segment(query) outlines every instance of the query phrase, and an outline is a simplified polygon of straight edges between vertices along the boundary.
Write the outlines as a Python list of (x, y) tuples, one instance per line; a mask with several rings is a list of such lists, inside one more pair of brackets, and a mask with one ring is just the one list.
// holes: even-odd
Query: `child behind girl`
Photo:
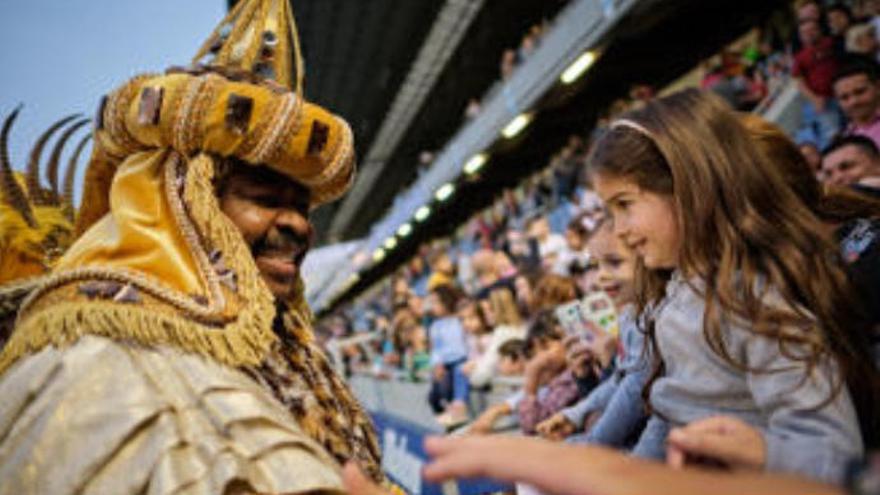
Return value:
[[(643, 422), (645, 414), (641, 391), (647, 379), (647, 367), (644, 361), (643, 334), (637, 327), (634, 315), (634, 292), (633, 283), (635, 258), (619, 238), (614, 235), (609, 221), (598, 226), (588, 244), (591, 255), (598, 263), (597, 285), (612, 298), (617, 311), (620, 331), (619, 338), (618, 355), (614, 372), (583, 399), (574, 405), (561, 411), (538, 426), (538, 431), (541, 435), (552, 439), (559, 440), (579, 430), (588, 429), (587, 433), (574, 437), (569, 441), (602, 444), (612, 446), (624, 446), (627, 440), (636, 435)], [(595, 423), (589, 428), (585, 424), (590, 416), (596, 418)]]
[(638, 256), (636, 274), (637, 308), (642, 314), (654, 362), (653, 372), (646, 389), (652, 416), (634, 451), (638, 455), (663, 459), (668, 429), (718, 414), (730, 414), (762, 430), (764, 444), (756, 447), (766, 470), (797, 472), (836, 483), (843, 479), (847, 463), (863, 454), (862, 437), (850, 392), (869, 403), (878, 397), (866, 381), (875, 372), (864, 350), (856, 347), (851, 332), (861, 331), (851, 314), (852, 290), (835, 258), (836, 246), (823, 236), (820, 223), (751, 142), (748, 134), (733, 112), (715, 96), (690, 89), (654, 101), (612, 124), (611, 129), (597, 142), (589, 161), (594, 185), (611, 216), (615, 232)]

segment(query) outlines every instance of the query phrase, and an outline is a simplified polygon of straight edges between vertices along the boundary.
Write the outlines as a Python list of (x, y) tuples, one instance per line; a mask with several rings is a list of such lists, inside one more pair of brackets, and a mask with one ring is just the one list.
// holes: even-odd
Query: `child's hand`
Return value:
[(708, 458), (734, 469), (762, 470), (766, 460), (766, 450), (764, 438), (759, 430), (736, 418), (721, 416), (716, 416), (693, 422), (682, 428), (674, 428), (668, 436), (667, 457), (667, 464), (675, 468), (681, 468), (688, 464), (690, 458)]
[(541, 437), (554, 441), (561, 441), (575, 432), (576, 426), (568, 420), (568, 418), (561, 413), (557, 413), (537, 425), (536, 430)]
[(476, 361), (472, 360), (470, 360), (465, 363), (461, 366), (461, 371), (464, 375), (469, 376), (471, 375), (476, 367)]
[(567, 366), (577, 378), (582, 378), (591, 373), (596, 373), (596, 361), (593, 356), (593, 351), (590, 344), (582, 338), (575, 336), (569, 336), (563, 341), (566, 348), (566, 356)]

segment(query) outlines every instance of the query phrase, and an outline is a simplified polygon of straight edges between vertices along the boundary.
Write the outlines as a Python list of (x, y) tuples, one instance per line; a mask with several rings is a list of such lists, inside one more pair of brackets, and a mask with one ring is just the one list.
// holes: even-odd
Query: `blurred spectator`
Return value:
[(567, 248), (565, 239), (560, 235), (551, 231), (547, 217), (542, 215), (538, 215), (533, 217), (528, 221), (527, 226), (528, 235), (537, 240), (542, 267), (546, 270), (555, 270), (558, 258)]
[(812, 169), (814, 174), (819, 174), (822, 166), (822, 156), (820, 151), (814, 143), (810, 142), (803, 142), (797, 147), (807, 163)]
[(557, 262), (558, 269), (553, 272), (571, 276), (577, 273), (582, 273), (589, 263), (589, 256), (586, 249), (586, 242), (590, 232), (586, 225), (586, 215), (581, 215), (570, 221), (565, 231), (566, 249), (562, 251)]
[[(525, 341), (521, 339), (511, 339), (498, 348), (499, 357), (498, 372), (505, 377), (521, 377), (524, 373), (527, 361)], [(515, 412), (523, 396), (522, 392), (517, 392), (505, 400), (486, 409), (468, 428), (468, 432), (472, 434), (483, 434), (491, 432), (498, 420)]]
[(538, 424), (558, 411), (574, 402), (579, 396), (579, 388), (573, 372), (566, 369), (566, 352), (562, 341), (564, 334), (552, 312), (546, 312), (539, 315), (529, 329), (526, 341), (526, 348), (529, 359), (525, 372), (525, 381), (523, 387), (523, 399), (519, 402), (518, 411), (521, 430), (526, 434), (534, 434)]
[(880, 151), (873, 141), (864, 136), (852, 135), (839, 138), (823, 153), (822, 167), (827, 183), (835, 185), (853, 185), (870, 178), (880, 177)]
[(552, 310), (558, 306), (576, 300), (579, 295), (577, 286), (571, 278), (553, 274), (547, 274), (540, 278), (535, 286), (534, 297), (532, 307), (534, 312), (538, 313)]
[[(490, 303), (495, 321), (494, 328), (487, 328), (488, 333), (484, 334), (489, 338), (484, 341), (484, 350), (470, 365), (467, 370), (471, 385), (478, 387), (483, 387), (489, 384), (493, 376), (498, 372), (499, 363), (501, 359), (500, 348), (511, 340), (525, 339), (525, 327), (521, 316), (508, 290), (495, 290), (490, 295)], [(470, 304), (463, 316), (473, 319), (479, 315), (484, 323), (486, 320), (478, 304)]]
[(847, 31), (850, 27), (853, 19), (851, 10), (847, 5), (841, 2), (835, 2), (826, 9), (826, 13), (829, 32), (832, 36), (845, 38)]
[(439, 414), (438, 422), (447, 427), (463, 422), (468, 418), (466, 404), (469, 392), (468, 378), (462, 373), (462, 366), (467, 361), (468, 352), (465, 334), (460, 321), (455, 315), (454, 311), (461, 296), (460, 292), (452, 286), (442, 285), (432, 289), (429, 297), (431, 313), (435, 318), (429, 329), (429, 336), (431, 344), (430, 360), (433, 376), (431, 389), (429, 395), (429, 402), (434, 412)]
[(846, 50), (851, 53), (863, 55), (875, 60), (880, 61), (880, 48), (874, 26), (868, 23), (852, 25), (846, 33)]
[(511, 75), (512, 75), (517, 63), (517, 55), (515, 50), (511, 49), (506, 49), (502, 55), (500, 66), (500, 71), (502, 79), (505, 80), (509, 79)]
[(452, 285), (455, 281), (455, 266), (447, 252), (442, 250), (439, 250), (431, 255), (429, 262), (432, 271), (427, 286), (429, 291), (441, 285)]
[(799, 23), (799, 35), (803, 46), (795, 56), (792, 74), (797, 80), (799, 89), (804, 99), (802, 110), (803, 125), (800, 133), (823, 148), (828, 145), (840, 127), (840, 115), (836, 103), (833, 99), (832, 80), (838, 68), (838, 63), (832, 38), (823, 35), (818, 21), (807, 19)]
[(481, 106), (480, 101), (476, 98), (470, 98), (466, 107), (465, 112), (465, 117), (467, 120), (471, 120), (477, 117), (481, 110)]
[(876, 145), (880, 146), (880, 84), (877, 79), (880, 75), (876, 63), (868, 59), (863, 62), (854, 62), (842, 68), (835, 76), (833, 84), (834, 93), (849, 123), (843, 133), (850, 135), (862, 135), (871, 139)]

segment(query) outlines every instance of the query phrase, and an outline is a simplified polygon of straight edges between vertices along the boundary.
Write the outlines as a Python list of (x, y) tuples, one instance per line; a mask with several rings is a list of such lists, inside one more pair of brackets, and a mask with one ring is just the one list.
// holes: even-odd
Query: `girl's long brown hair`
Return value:
[[(678, 268), (686, 281), (701, 280), (696, 289), (706, 299), (702, 333), (711, 349), (733, 367), (750, 372), (771, 372), (737, 360), (726, 346), (722, 323), (738, 319), (748, 322), (751, 331), (777, 341), (781, 353), (806, 365), (804, 380), (829, 358), (835, 358), (863, 417), (876, 417), (877, 379), (866, 349), (867, 333), (861, 313), (854, 308), (857, 300), (837, 257), (838, 249), (816, 214), (787, 183), (784, 171), (758, 150), (737, 115), (719, 97), (696, 90), (686, 90), (654, 101), (624, 117), (634, 125), (615, 125), (596, 144), (589, 160), (590, 173), (629, 179), (643, 190), (671, 197), (675, 206), (682, 244)], [(663, 364), (656, 349), (656, 338), (650, 308), (662, 300), (670, 272), (646, 269), (639, 261), (636, 276), (637, 303), (654, 353), (654, 372), (644, 391), (646, 397), (654, 380), (663, 372)], [(838, 380), (826, 402), (833, 399), (845, 383)], [(768, 304), (770, 298), (781, 299), (781, 304)]]

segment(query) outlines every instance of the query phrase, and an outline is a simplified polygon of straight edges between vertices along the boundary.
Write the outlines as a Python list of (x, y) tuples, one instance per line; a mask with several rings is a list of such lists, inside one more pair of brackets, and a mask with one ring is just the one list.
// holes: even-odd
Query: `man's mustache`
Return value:
[(256, 256), (267, 253), (276, 253), (295, 252), (294, 261), (298, 264), (302, 261), (308, 251), (311, 247), (311, 239), (307, 236), (303, 236), (293, 232), (274, 229), (270, 229), (266, 234), (255, 242), (252, 247), (252, 254)]

